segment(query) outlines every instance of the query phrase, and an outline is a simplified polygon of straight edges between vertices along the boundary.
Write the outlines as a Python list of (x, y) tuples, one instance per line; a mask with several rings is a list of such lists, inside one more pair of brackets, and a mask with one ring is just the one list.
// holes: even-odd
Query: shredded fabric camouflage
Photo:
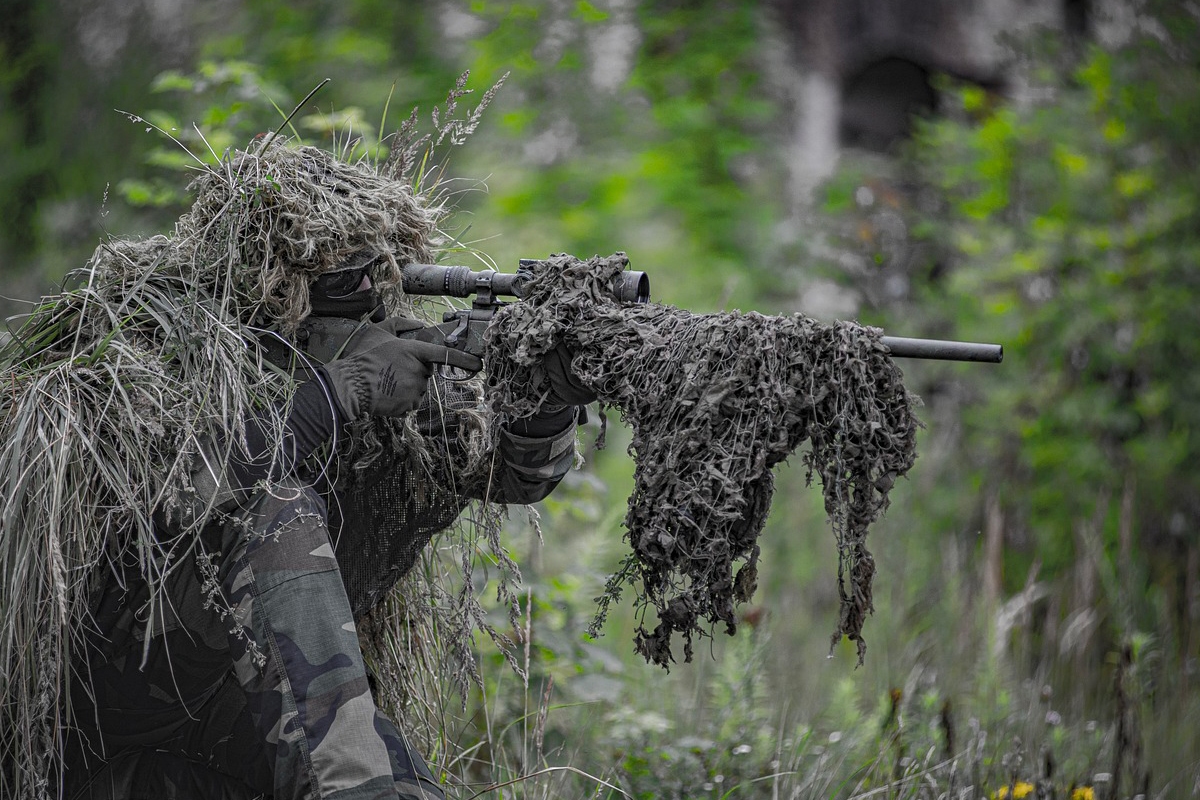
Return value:
[(632, 428), (635, 481), (625, 521), (631, 553), (605, 588), (594, 628), (602, 624), (609, 604), (629, 580), (640, 584), (638, 603), (656, 610), (657, 626), (638, 628), (635, 647), (647, 660), (667, 668), (673, 660), (672, 635), (683, 637), (685, 661), (692, 659), (693, 639), (720, 623), (730, 635), (737, 629), (735, 606), (754, 594), (761, 534), (774, 490), (772, 468), (808, 442), (802, 463), (820, 479), (839, 550), (838, 583), (842, 606), (833, 643), (846, 636), (857, 642), (860, 662), (866, 650), (861, 631), (872, 606), (873, 558), (866, 545), (867, 528), (886, 509), (890, 487), (915, 463), (916, 398), (907, 392), (878, 330), (847, 322), (825, 325), (802, 315), (768, 316), (755, 313), (698, 314), (660, 304), (623, 304), (613, 299), (612, 282), (629, 264), (623, 253), (584, 261), (564, 254), (528, 265), (532, 275), (522, 302), (506, 307), (489, 328), (487, 362), (491, 394), (496, 410), (521, 416), (540, 406), (550, 389), (539, 367), (542, 355), (563, 343), (573, 355), (572, 371), (608, 405), (616, 407)]

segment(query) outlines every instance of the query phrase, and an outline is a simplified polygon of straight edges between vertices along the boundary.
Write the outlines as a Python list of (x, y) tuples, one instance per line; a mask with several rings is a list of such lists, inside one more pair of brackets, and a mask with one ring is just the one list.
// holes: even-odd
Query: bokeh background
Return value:
[(539, 510), (541, 535), (518, 513), (506, 531), (526, 579), (524, 680), (481, 638), (482, 686), (445, 714), (448, 743), (434, 758), (467, 797), (804, 797), (1193, 796), (1200, 791), (1200, 310), (1200, 15), (1194, 3), (1117, 0), (775, 0), (771, 2), (396, 0), (4, 0), (0, 8), (0, 312), (14, 316), (80, 266), (104, 237), (163, 234), (187, 205), (188, 173), (280, 123), (315, 86), (331, 80), (297, 111), (291, 132), (328, 147), (370, 153), (417, 108), (423, 120), (468, 69), (471, 102), (508, 74), (479, 128), (451, 159), (458, 239), (511, 270), (519, 257), (624, 252), (651, 277), (655, 300), (702, 312), (737, 309), (864, 321), (897, 335), (1003, 342), (1003, 365), (903, 362), (909, 387), (924, 399), (920, 458), (870, 539), (879, 569), (865, 665), (856, 669), (852, 643), (829, 644), (838, 607), (835, 545), (819, 497), (798, 466), (782, 466), (756, 595), (735, 638), (718, 633), (667, 674), (633, 655), (634, 597), (624, 597), (597, 640), (584, 635), (605, 580), (624, 554), (621, 523), (632, 475), (618, 419), (610, 419), (609, 448), (595, 450), (596, 422), (582, 433), (585, 463)]

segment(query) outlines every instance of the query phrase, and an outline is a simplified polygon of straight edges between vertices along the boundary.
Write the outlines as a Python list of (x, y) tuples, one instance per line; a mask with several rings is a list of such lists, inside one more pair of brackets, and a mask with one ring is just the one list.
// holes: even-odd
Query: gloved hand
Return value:
[(541, 367), (552, 388), (546, 399), (551, 411), (567, 406), (585, 405), (598, 399), (596, 394), (582, 383), (571, 369), (572, 355), (564, 343), (560, 343), (555, 349), (547, 352), (544, 357)]
[(482, 367), (482, 361), (477, 357), (445, 346), (408, 338), (399, 338), (399, 334), (424, 327), (419, 321), (393, 316), (381, 323), (365, 326), (351, 338), (339, 357), (327, 363), (322, 369), (338, 404), (344, 422), (367, 416), (400, 416), (416, 408), (424, 397), (434, 367), (444, 364), (477, 373)]

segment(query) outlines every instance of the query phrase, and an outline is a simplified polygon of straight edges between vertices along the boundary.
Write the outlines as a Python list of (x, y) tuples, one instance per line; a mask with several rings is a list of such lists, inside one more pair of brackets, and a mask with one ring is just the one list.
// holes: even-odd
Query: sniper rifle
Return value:
[[(534, 262), (521, 258), (517, 273), (504, 273), (489, 269), (474, 272), (470, 267), (411, 263), (402, 268), (403, 288), (407, 294), (473, 298), (472, 308), (447, 311), (439, 328), (444, 337), (444, 344), (483, 357), (483, 335), (494, 314), (506, 302), (498, 298), (505, 296), (521, 298), (530, 273), (524, 268)], [(885, 336), (880, 339), (892, 357), (999, 363), (1003, 360), (1003, 345), (995, 344)], [(642, 271), (624, 270), (614, 279), (613, 294), (619, 301), (645, 303), (650, 299), (650, 278)]]

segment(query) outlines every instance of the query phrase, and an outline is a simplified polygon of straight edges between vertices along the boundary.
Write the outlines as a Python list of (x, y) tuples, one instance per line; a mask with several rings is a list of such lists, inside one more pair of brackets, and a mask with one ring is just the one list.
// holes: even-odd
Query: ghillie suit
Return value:
[(703, 622), (736, 630), (735, 603), (748, 600), (756, 585), (758, 543), (773, 493), (772, 468), (807, 441), (803, 464), (820, 479), (839, 550), (838, 583), (842, 608), (833, 643), (846, 636), (857, 642), (860, 662), (866, 648), (861, 635), (865, 617), (872, 609), (871, 584), (876, 565), (866, 546), (867, 527), (885, 510), (889, 489), (915, 462), (916, 399), (905, 390), (900, 373), (879, 341), (880, 331), (852, 323), (822, 324), (801, 315), (773, 317), (752, 313), (697, 314), (663, 305), (622, 305), (612, 299), (613, 278), (628, 265), (622, 254), (582, 261), (567, 255), (536, 262), (522, 302), (504, 308), (489, 330), (489, 380), (494, 408), (521, 416), (535, 410), (547, 388), (537, 366), (544, 354), (564, 344), (572, 355), (571, 372), (631, 424), (635, 482), (625, 523), (632, 553), (606, 587), (597, 623), (625, 580), (640, 582), (639, 603), (654, 605), (659, 621), (653, 632), (639, 626), (635, 647), (647, 660), (666, 667), (673, 660), (671, 635), (682, 634), (685, 659), (691, 660), (693, 635), (705, 633)]
[[(106, 581), (119, 580), (130, 563), (150, 591), (146, 619), (156, 620), (166, 600), (161, 589), (185, 565), (204, 557), (201, 532), (221, 517), (212, 495), (197, 491), (197, 474), (220, 474), (231, 450), (244, 443), (246, 419), (255, 418), (268, 441), (266, 452), (279, 454), (295, 380), (268, 360), (264, 341), (294, 345), (297, 326), (309, 311), (308, 284), (358, 251), (380, 253), (370, 276), (393, 312), (403, 308), (399, 264), (435, 259), (444, 211), (437, 192), (417, 196), (412, 189), (413, 151), (430, 143), (402, 137), (387, 163), (345, 162), (320, 149), (262, 140), (201, 173), (192, 186), (196, 200), (169, 236), (105, 242), (59, 294), (44, 298), (27, 316), (3, 351), (0, 405), (0, 638), (0, 796), (25, 799), (57, 796), (64, 727), (72, 718), (68, 669), (92, 623), (92, 605)], [(387, 443), (433, 486), (464, 487), (472, 464), (487, 464), (471, 398), (467, 407), (437, 425), (439, 442), (451, 431), (456, 447), (426, 447), (419, 417), (358, 421), (337, 457), (319, 454), (312, 470), (329, 472), (335, 462), (355, 466), (324, 477), (351, 492)], [(466, 503), (455, 493), (409, 547), (409, 564), (434, 531), (451, 523)], [(228, 612), (228, 600), (208, 586), (213, 613)], [(482, 615), (468, 616), (459, 626), (468, 629)]]

